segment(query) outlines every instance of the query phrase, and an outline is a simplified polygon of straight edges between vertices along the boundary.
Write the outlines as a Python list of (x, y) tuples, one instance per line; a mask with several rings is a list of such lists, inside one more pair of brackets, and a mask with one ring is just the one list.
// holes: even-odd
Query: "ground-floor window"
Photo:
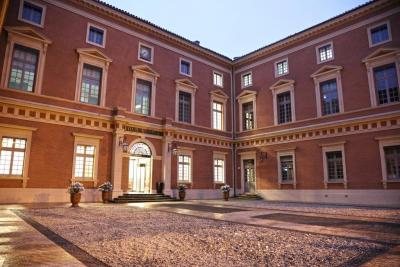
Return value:
[(214, 182), (217, 183), (225, 183), (225, 160), (223, 159), (214, 159)]
[(75, 162), (75, 178), (82, 178), (91, 179), (93, 178), (94, 170), (94, 168), (95, 146), (89, 145), (77, 145), (76, 149)]
[(400, 145), (395, 145), (397, 146), (388, 146), (384, 147), (384, 152), (386, 165), (387, 179), (400, 179)]
[(26, 139), (17, 138), (9, 137), (3, 137), (1, 142), (0, 163), (0, 174), (5, 175), (10, 175), (21, 176), (23, 175), (24, 163), (26, 147)]
[(178, 155), (178, 182), (187, 182), (187, 183), (191, 181), (191, 156), (187, 155)]
[(293, 156), (291, 155), (288, 155), (284, 156), (280, 156), (280, 165), (281, 177), (281, 181), (284, 182), (293, 181), (293, 176), (294, 178), (293, 172), (294, 168), (293, 167)]
[(342, 151), (331, 151), (326, 153), (327, 166), (328, 180), (341, 180), (344, 178), (343, 167)]

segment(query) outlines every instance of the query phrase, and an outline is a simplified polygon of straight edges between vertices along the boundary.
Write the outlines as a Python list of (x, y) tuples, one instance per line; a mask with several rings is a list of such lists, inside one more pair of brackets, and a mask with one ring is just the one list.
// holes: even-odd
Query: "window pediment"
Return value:
[(272, 90), (278, 89), (283, 87), (292, 86), (293, 86), (295, 82), (294, 80), (286, 79), (280, 79), (280, 80), (274, 83), (270, 88)]
[(369, 55), (365, 58), (363, 60), (364, 63), (368, 63), (368, 62), (380, 59), (384, 57), (391, 56), (400, 55), (400, 48), (381, 48), (379, 49), (378, 49)]
[(210, 94), (216, 97), (224, 99), (228, 99), (229, 97), (225, 92), (219, 89), (215, 90), (210, 91)]
[(140, 64), (142, 65), (135, 65), (131, 66), (131, 68), (134, 72), (138, 72), (152, 76), (157, 77), (157, 78), (161, 75), (149, 66), (144, 64)]
[(40, 33), (29, 27), (20, 27), (22, 26), (11, 27), (5, 26), (7, 27), (4, 27), (7, 32), (12, 35), (16, 35), (22, 37), (28, 38), (32, 40), (38, 41), (45, 44), (51, 44), (52, 42), (51, 40), (44, 35)]
[(235, 98), (238, 99), (242, 99), (250, 97), (255, 97), (257, 94), (257, 92), (252, 90), (243, 90), (242, 93), (241, 93)]
[(311, 75), (312, 78), (315, 78), (319, 76), (328, 74), (342, 70), (343, 68), (342, 66), (332, 65), (325, 65), (320, 68), (312, 74)]
[(77, 53), (83, 56), (86, 56), (94, 59), (103, 61), (104, 62), (111, 63), (112, 61), (112, 59), (99, 50), (95, 48), (78, 48), (77, 51)]
[(188, 87), (195, 90), (195, 92), (198, 88), (198, 86), (190, 80), (186, 78), (182, 79), (176, 79), (175, 82), (177, 86), (180, 85), (186, 87)]

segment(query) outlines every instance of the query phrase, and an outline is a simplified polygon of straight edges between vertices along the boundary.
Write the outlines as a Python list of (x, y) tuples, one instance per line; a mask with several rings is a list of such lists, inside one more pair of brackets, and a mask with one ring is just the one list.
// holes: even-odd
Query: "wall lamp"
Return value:
[(119, 137), (119, 141), (118, 144), (120, 148), (121, 146), (123, 151), (125, 154), (128, 150), (129, 143), (128, 145), (127, 140), (125, 136), (123, 137)]
[(178, 151), (177, 146), (175, 142), (170, 142), (172, 143), (168, 143), (168, 152), (172, 153), (170, 152), (172, 152), (173, 155), (176, 155)]

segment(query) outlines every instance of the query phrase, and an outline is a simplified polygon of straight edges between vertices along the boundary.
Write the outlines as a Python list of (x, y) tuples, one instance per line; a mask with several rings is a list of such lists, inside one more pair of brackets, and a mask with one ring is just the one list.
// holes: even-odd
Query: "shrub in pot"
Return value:
[(102, 192), (102, 199), (103, 203), (108, 203), (110, 200), (112, 192), (113, 187), (111, 183), (108, 181), (98, 187), (98, 190)]
[(223, 193), (224, 200), (227, 201), (228, 201), (229, 198), (230, 186), (226, 184), (222, 186), (220, 187), (222, 188), (220, 188)]
[(84, 185), (78, 182), (74, 182), (73, 184), (72, 182), (68, 188), (68, 193), (70, 193), (70, 200), (72, 204), (71, 207), (79, 207), (79, 205), (81, 198), (81, 192), (85, 191), (84, 190)]
[(179, 186), (178, 184), (179, 200), (182, 201), (185, 199), (186, 193), (186, 185), (184, 184), (180, 184)]
[(157, 194), (163, 194), (163, 191), (165, 186), (164, 182), (157, 182), (156, 184), (156, 188)]

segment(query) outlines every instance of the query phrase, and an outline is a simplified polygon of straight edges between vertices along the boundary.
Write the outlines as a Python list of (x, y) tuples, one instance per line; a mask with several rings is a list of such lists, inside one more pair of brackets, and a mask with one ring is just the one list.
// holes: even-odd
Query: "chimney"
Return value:
[(196, 40), (194, 41), (193, 42), (193, 43), (199, 46), (200, 46), (200, 41)]

